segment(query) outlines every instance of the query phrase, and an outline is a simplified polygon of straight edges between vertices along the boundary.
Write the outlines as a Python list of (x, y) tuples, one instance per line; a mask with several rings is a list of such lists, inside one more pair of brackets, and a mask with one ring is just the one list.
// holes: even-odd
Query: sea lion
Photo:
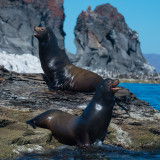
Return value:
[(77, 67), (72, 64), (66, 54), (65, 50), (60, 49), (58, 46), (57, 40), (54, 34), (50, 28), (42, 27), (35, 27), (34, 30), (38, 33), (33, 35), (38, 39), (39, 43), (39, 55), (41, 63), (42, 68), (48, 80), (51, 82), (55, 89), (74, 91), (85, 92), (91, 92), (95, 91), (98, 85), (103, 79), (103, 78), (95, 73)]
[(34, 128), (38, 127), (45, 128), (51, 130), (53, 136), (61, 142), (61, 143), (69, 145), (85, 146), (89, 146), (95, 142), (95, 141), (99, 140), (103, 141), (105, 137), (110, 121), (111, 120), (112, 112), (115, 102), (114, 97), (114, 93), (120, 89), (120, 88), (116, 86), (119, 84), (119, 80), (106, 79), (101, 82), (98, 86), (94, 95), (92, 99), (81, 115), (79, 116), (72, 115), (68, 113), (58, 110), (50, 110), (43, 113), (30, 120), (29, 119), (26, 123), (31, 125)]

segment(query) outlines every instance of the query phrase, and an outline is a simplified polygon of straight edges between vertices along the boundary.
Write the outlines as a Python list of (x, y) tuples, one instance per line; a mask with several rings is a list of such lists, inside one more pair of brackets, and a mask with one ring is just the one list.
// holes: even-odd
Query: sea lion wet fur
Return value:
[(65, 50), (60, 49), (58, 46), (57, 40), (54, 34), (50, 28), (40, 27), (34, 27), (35, 31), (38, 33), (34, 35), (38, 40), (39, 42), (39, 55), (42, 68), (46, 76), (55, 88), (62, 90), (76, 91), (81, 92), (92, 92), (96, 90), (96, 88), (103, 79), (102, 77), (90, 71), (77, 67), (71, 63), (66, 54)]
[(94, 95), (92, 99), (88, 105), (80, 116), (76, 116), (59, 110), (50, 110), (43, 113), (28, 121), (27, 120), (27, 124), (30, 124), (33, 128), (38, 127), (45, 128), (51, 130), (52, 133), (55, 138), (59, 140), (59, 142), (69, 145), (85, 146), (89, 146), (96, 141), (99, 140), (103, 141), (105, 136), (112, 116), (112, 112), (115, 102), (114, 97), (114, 93), (121, 88), (117, 87), (119, 80), (106, 79), (101, 82), (98, 86)]

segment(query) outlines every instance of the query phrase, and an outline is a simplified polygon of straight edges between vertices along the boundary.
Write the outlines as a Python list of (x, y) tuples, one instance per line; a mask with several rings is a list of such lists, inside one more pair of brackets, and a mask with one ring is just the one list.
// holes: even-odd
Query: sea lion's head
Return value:
[(118, 87), (117, 87), (119, 83), (119, 80), (117, 79), (113, 80), (113, 79), (108, 78), (104, 80), (100, 83), (100, 86), (96, 89), (100, 89), (100, 91), (102, 95), (107, 95), (105, 94), (110, 95), (115, 95), (113, 94), (122, 88)]
[(52, 40), (52, 39), (56, 40), (54, 41), (57, 42), (56, 38), (53, 32), (50, 28), (45, 27), (41, 27), (35, 26), (34, 29), (37, 33), (33, 35), (40, 41), (38, 42), (48, 42)]

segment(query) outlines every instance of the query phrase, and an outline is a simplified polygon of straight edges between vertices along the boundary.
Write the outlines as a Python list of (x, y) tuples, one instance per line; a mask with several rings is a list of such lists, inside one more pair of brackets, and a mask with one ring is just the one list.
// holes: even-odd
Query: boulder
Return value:
[(151, 74), (155, 73), (154, 67), (150, 66), (142, 54), (140, 46), (140, 42), (138, 38), (138, 33), (130, 29), (126, 23), (124, 18), (122, 14), (118, 13), (117, 9), (109, 4), (105, 4), (96, 7), (95, 10), (92, 11), (90, 7), (85, 11), (82, 11), (78, 17), (76, 26), (74, 31), (75, 35), (75, 42), (77, 49), (76, 57), (77, 61), (76, 64), (79, 66), (88, 67), (95, 71), (98, 68), (103, 70), (115, 72), (116, 71), (122, 74), (123, 73), (147, 74)]

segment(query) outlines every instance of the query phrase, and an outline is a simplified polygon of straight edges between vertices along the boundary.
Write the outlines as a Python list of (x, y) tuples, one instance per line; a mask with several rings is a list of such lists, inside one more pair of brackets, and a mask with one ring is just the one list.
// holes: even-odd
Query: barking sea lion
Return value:
[(107, 129), (109, 125), (112, 116), (112, 112), (114, 105), (115, 102), (114, 97), (114, 93), (120, 89), (120, 88), (116, 86), (119, 84), (119, 80), (106, 79), (101, 82), (98, 86), (94, 95), (92, 99), (88, 105), (80, 116), (76, 116), (59, 110), (50, 110), (43, 113), (28, 121), (27, 120), (27, 124), (30, 124), (33, 128), (38, 127), (45, 128), (51, 130), (52, 133), (55, 138), (59, 140), (59, 142), (69, 145), (86, 146), (88, 146), (93, 143), (97, 140), (99, 140), (103, 141), (107, 132)]
[(39, 55), (41, 63), (42, 68), (45, 74), (49, 81), (53, 84), (54, 88), (60, 89), (63, 90), (75, 91), (84, 92), (92, 92), (96, 90), (96, 88), (103, 79), (98, 75), (97, 74), (75, 66), (71, 63), (66, 54), (65, 50), (60, 49), (58, 46), (57, 40), (54, 34), (51, 29), (43, 27), (35, 27), (34, 30), (38, 33), (34, 35), (38, 40), (39, 42)]

